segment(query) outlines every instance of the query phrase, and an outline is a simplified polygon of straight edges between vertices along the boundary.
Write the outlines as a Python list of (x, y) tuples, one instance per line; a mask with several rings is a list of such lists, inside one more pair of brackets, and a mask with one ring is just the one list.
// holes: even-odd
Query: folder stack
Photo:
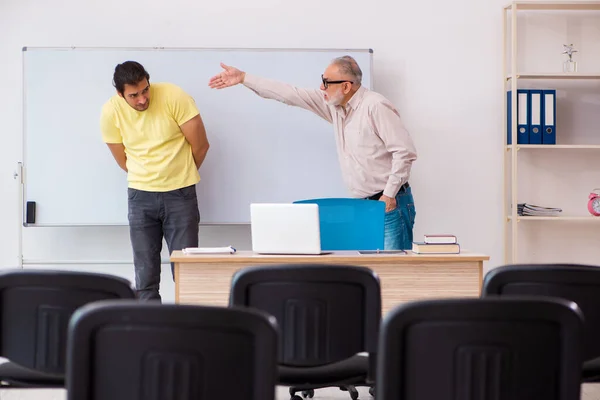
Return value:
[[(551, 145), (556, 144), (556, 89), (517, 89), (517, 144), (546, 144)], [(512, 92), (510, 89), (507, 93), (507, 144), (512, 145), (512, 140), (511, 130), (512, 128)]]

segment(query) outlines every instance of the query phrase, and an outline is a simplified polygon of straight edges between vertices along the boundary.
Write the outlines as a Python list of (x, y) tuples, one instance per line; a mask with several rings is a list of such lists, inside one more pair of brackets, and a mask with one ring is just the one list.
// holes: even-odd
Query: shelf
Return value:
[[(582, 73), (519, 73), (515, 75), (517, 79), (558, 79), (569, 80), (567, 79), (576, 80), (600, 80), (600, 74)], [(506, 77), (507, 81), (511, 80), (514, 76), (510, 75)]]
[[(586, 88), (588, 92), (579, 93), (580, 98), (600, 84), (600, 65), (584, 68), (574, 72), (562, 72), (565, 58), (548, 68), (530, 65), (527, 58), (521, 59), (525, 54), (519, 50), (524, 39), (528, 46), (536, 45), (533, 39), (541, 44), (545, 43), (550, 46), (556, 32), (552, 25), (556, 25), (561, 32), (566, 26), (568, 37), (570, 25), (579, 26), (583, 20), (594, 28), (598, 25), (595, 21), (600, 17), (600, 0), (558, 0), (507, 0), (501, 10), (503, 30), (502, 75), (498, 78), (503, 80), (503, 114), (505, 122), (513, 109), (519, 113), (517, 89), (539, 89), (554, 88), (558, 92)], [(565, 121), (568, 125), (561, 132), (575, 131), (582, 134), (578, 140), (565, 140), (558, 144), (518, 144), (517, 139), (518, 126), (513, 117), (512, 123), (504, 124), (502, 145), (504, 149), (503, 164), (503, 201), (504, 259), (507, 264), (520, 262), (520, 255), (528, 253), (536, 247), (541, 248), (540, 255), (549, 244), (534, 240), (526, 235), (525, 240), (521, 240), (522, 230), (537, 229), (559, 231), (572, 225), (575, 230), (580, 228), (597, 229), (593, 224), (600, 223), (600, 219), (587, 212), (586, 203), (580, 203), (575, 209), (555, 215), (525, 216), (517, 214), (519, 200), (524, 196), (520, 182), (525, 177), (534, 181), (541, 171), (535, 167), (525, 175), (521, 174), (520, 164), (526, 159), (552, 161), (558, 169), (571, 162), (570, 158), (596, 158), (600, 153), (600, 140), (594, 140), (595, 132), (586, 128), (579, 132), (575, 121)], [(584, 35), (593, 43), (595, 31), (581, 30), (574, 33), (578, 41), (584, 41)], [(533, 23), (546, 31), (534, 38), (527, 34), (527, 27)], [(556, 96), (555, 110), (570, 106), (569, 99), (563, 102)], [(591, 107), (580, 112), (596, 117), (599, 110)], [(512, 89), (512, 106), (507, 108), (507, 93)], [(507, 130), (513, 140), (511, 145), (507, 145)], [(556, 175), (556, 182), (547, 183), (555, 186), (561, 182)], [(589, 123), (583, 126), (592, 127), (598, 124)], [(585, 163), (576, 167), (585, 169)], [(540, 20), (535, 19), (535, 14), (539, 14)]]
[[(517, 147), (518, 151), (520, 149), (600, 149), (600, 145), (534, 145), (518, 144)], [(513, 149), (514, 145), (507, 145), (505, 149), (509, 150)]]
[(584, 10), (588, 11), (593, 10), (600, 10), (600, 2), (596, 1), (516, 1), (504, 6), (505, 10), (511, 10), (514, 6), (516, 10), (568, 10), (577, 11)]
[[(518, 222), (525, 221), (570, 221), (593, 222), (600, 222), (600, 217), (591, 216), (591, 215), (589, 216), (559, 216), (553, 217), (531, 216), (518, 216), (517, 219)], [(512, 220), (511, 215), (506, 219)]]

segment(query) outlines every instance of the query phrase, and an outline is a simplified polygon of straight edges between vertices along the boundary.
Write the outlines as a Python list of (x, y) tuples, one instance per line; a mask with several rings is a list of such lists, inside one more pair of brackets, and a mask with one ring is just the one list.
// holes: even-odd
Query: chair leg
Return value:
[(305, 390), (301, 390), (302, 397), (296, 395), (296, 392), (300, 391), (298, 388), (294, 387), (290, 387), (289, 389), (290, 397), (291, 395), (291, 400), (303, 400), (303, 398), (313, 398), (314, 396), (314, 389), (309, 389)]
[(297, 388), (293, 387), (289, 387), (289, 393), (291, 397), (291, 400), (298, 400), (298, 398), (301, 399), (300, 397), (295, 395), (295, 394), (298, 390)]
[(348, 391), (352, 400), (354, 400), (358, 399), (359, 395), (359, 394), (355, 386), (353, 385), (347, 385), (343, 386), (340, 386), (340, 390), (344, 391)]

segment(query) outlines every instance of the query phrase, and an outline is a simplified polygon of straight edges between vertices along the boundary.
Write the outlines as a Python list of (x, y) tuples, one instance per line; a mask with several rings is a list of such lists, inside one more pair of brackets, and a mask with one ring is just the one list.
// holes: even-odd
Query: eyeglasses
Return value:
[(339, 84), (343, 83), (348, 82), (352, 84), (355, 82), (351, 81), (345, 80), (329, 81), (327, 80), (321, 75), (323, 85), (326, 90), (330, 84)]

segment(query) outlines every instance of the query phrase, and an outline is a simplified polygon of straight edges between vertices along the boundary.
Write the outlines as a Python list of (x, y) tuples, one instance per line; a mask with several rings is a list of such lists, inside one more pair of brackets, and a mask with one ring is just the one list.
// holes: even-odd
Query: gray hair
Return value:
[(334, 59), (331, 64), (338, 66), (340, 73), (351, 78), (356, 85), (361, 85), (362, 77), (362, 72), (358, 64), (354, 58), (350, 56), (343, 56)]

